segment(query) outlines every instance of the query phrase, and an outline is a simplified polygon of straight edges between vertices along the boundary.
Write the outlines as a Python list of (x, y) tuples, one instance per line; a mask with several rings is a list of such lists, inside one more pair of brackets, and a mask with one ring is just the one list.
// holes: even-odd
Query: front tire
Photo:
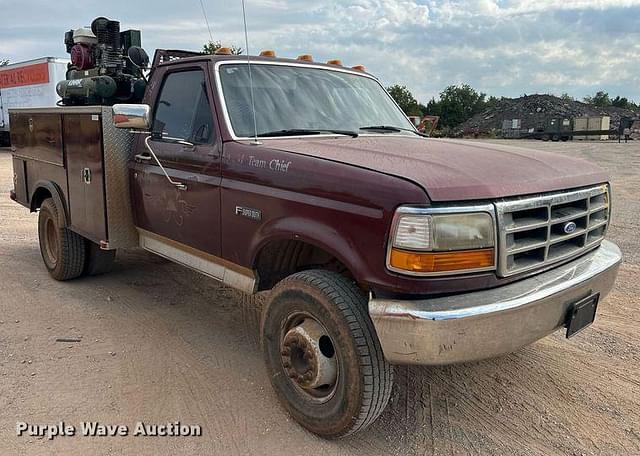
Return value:
[(311, 270), (294, 274), (283, 280), (275, 287), (263, 313), (261, 329), (263, 348), (268, 373), (277, 396), (294, 419), (311, 432), (327, 438), (343, 437), (359, 431), (373, 423), (386, 407), (392, 388), (392, 368), (385, 359), (367, 309), (367, 298), (352, 281), (336, 273), (322, 270)]
[(57, 207), (53, 199), (49, 198), (42, 203), (39, 213), (38, 227), (40, 251), (46, 267), (52, 277), (57, 280), (64, 281), (76, 278), (82, 274), (84, 267), (86, 250), (85, 239), (65, 226), (62, 209)]

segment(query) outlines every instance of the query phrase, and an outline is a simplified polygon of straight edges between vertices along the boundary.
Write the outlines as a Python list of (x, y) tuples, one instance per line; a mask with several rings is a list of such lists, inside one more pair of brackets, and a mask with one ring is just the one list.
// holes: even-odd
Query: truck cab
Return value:
[[(424, 138), (374, 77), (359, 66), (350, 68), (337, 61), (319, 63), (304, 55), (297, 59), (219, 55), (170, 59), (153, 67), (142, 103), (93, 108), (59, 108), (52, 112), (17, 111), (14, 158), (17, 185), (12, 197), (39, 214), (40, 243), (46, 267), (56, 279), (66, 280), (106, 270), (117, 248), (141, 247), (250, 294), (268, 292), (261, 325), (264, 356), (273, 387), (289, 413), (306, 428), (325, 437), (342, 437), (366, 428), (379, 416), (390, 398), (394, 364), (439, 365), (478, 360), (510, 353), (563, 327), (571, 337), (595, 320), (597, 305), (613, 286), (621, 258), (619, 249), (605, 238), (610, 217), (611, 193), (608, 177), (595, 165), (567, 157), (509, 146)], [(49, 117), (65, 126), (57, 135), (42, 132)]]

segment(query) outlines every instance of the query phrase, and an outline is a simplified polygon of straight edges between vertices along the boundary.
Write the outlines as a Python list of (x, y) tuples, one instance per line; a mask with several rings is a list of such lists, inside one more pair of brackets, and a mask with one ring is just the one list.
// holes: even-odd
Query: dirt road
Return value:
[[(609, 236), (619, 244), (626, 255), (615, 292), (600, 306), (598, 319), (592, 328), (568, 342), (560, 332), (512, 355), (484, 362), (443, 368), (399, 367), (396, 371), (397, 384), (388, 409), (371, 429), (354, 437), (334, 442), (323, 441), (298, 427), (279, 406), (267, 380), (257, 341), (258, 308), (250, 300), (197, 274), (137, 250), (119, 252), (116, 270), (109, 275), (59, 284), (49, 278), (41, 262), (36, 235), (36, 216), (7, 199), (12, 182), (10, 154), (0, 150), (0, 455), (66, 454), (71, 455), (283, 454), (300, 455), (414, 455), (486, 454), (509, 455), (607, 455), (640, 454), (640, 154), (640, 144), (563, 143), (559, 144), (531, 142), (526, 146), (545, 148), (596, 160), (611, 172), (615, 188), (614, 220)], [(164, 423), (177, 421), (202, 426), (202, 437), (59, 437), (55, 439), (16, 436), (16, 421), (53, 425), (61, 421), (80, 427), (80, 422), (97, 421), (106, 424)], [(56, 342), (60, 338), (77, 338), (81, 342)]]

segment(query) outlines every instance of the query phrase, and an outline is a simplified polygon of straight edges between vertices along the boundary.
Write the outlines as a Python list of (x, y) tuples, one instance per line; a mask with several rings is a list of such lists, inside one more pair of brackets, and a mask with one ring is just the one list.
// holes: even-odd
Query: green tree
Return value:
[(9, 59), (0, 59), (0, 66), (5, 66), (9, 64)]
[(586, 103), (598, 107), (608, 107), (612, 105), (612, 103), (608, 93), (603, 91), (599, 91), (593, 96), (587, 96), (582, 100)]
[(426, 108), (426, 113), (432, 115), (436, 115), (440, 116), (441, 114), (440, 103), (437, 101), (432, 97), (430, 101), (427, 103)]
[(565, 92), (559, 97), (564, 101), (568, 102), (572, 101), (575, 101), (575, 99), (567, 93)]
[[(210, 41), (203, 45), (203, 52), (206, 54), (214, 54), (219, 49), (223, 47), (220, 41)], [(231, 49), (232, 54), (239, 55), (245, 51), (240, 47), (233, 45), (232, 44)]]
[[(441, 124), (445, 127), (456, 127), (476, 114), (486, 108), (486, 94), (478, 92), (467, 84), (457, 86), (453, 85), (448, 87), (441, 93), (438, 101), (432, 99), (427, 105), (430, 114), (439, 115)], [(498, 98), (492, 97), (489, 101), (494, 104), (498, 102)]]
[(612, 106), (618, 107), (620, 108), (631, 109), (633, 108), (633, 104), (629, 102), (629, 100), (625, 97), (616, 96), (611, 102)]
[(386, 89), (407, 116), (420, 116), (422, 112), (419, 104), (415, 98), (406, 86), (394, 85)]

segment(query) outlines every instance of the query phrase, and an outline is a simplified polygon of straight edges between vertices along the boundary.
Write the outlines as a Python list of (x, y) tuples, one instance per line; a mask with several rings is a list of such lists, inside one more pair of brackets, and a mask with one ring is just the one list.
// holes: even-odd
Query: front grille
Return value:
[(499, 251), (498, 274), (503, 277), (549, 265), (581, 254), (599, 245), (604, 237), (609, 219), (609, 197), (607, 184), (585, 189), (555, 193), (496, 202)]

